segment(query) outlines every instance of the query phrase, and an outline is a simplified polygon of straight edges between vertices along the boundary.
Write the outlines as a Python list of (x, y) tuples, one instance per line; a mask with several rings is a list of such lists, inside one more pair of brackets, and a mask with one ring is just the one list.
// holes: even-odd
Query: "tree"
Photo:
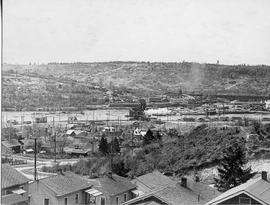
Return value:
[(107, 140), (103, 135), (102, 137), (99, 144), (99, 150), (102, 154), (107, 155), (109, 152), (109, 146)]
[(119, 153), (120, 151), (120, 147), (118, 138), (115, 137), (112, 141), (111, 144), (111, 153)]
[(162, 140), (162, 136), (158, 131), (155, 136), (155, 138), (157, 141), (161, 141)]
[(173, 129), (169, 129), (169, 130), (168, 134), (171, 138), (176, 137), (178, 136), (178, 132), (174, 127)]
[(5, 127), (7, 128), (3, 128), (1, 133), (2, 135), (2, 139), (7, 140), (15, 139), (17, 140), (18, 138), (17, 133), (17, 129), (13, 127)]
[(57, 137), (56, 145), (57, 145), (58, 150), (62, 155), (64, 152), (64, 148), (71, 144), (71, 141), (66, 138), (65, 136), (61, 135)]
[(143, 146), (145, 146), (151, 143), (155, 138), (152, 131), (149, 129), (148, 130), (144, 137), (143, 138)]
[(139, 100), (140, 106), (141, 111), (144, 111), (146, 109), (147, 105), (145, 99), (141, 99)]
[(236, 143), (230, 147), (225, 151), (225, 155), (218, 170), (218, 172), (219, 178), (215, 178), (215, 185), (218, 189), (218, 190), (222, 192), (226, 191), (243, 183), (244, 183), (255, 175), (257, 173), (252, 172), (251, 168), (250, 167), (246, 168), (244, 168), (247, 162), (246, 155), (245, 157), (244, 147), (239, 145), (240, 144)]
[(127, 168), (126, 167), (124, 161), (124, 160), (118, 157), (118, 158), (113, 161), (112, 164), (112, 172), (120, 176), (126, 177), (128, 172), (131, 170)]

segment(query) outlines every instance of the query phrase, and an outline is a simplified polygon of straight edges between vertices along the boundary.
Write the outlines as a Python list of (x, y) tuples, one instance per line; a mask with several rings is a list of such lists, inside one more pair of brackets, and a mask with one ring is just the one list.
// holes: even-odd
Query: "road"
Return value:
[[(81, 158), (63, 159), (57, 159), (55, 164), (54, 159), (45, 159), (37, 158), (37, 169), (38, 179), (40, 179), (45, 178), (49, 176), (54, 175), (53, 173), (46, 173), (41, 171), (41, 168), (44, 166), (52, 166), (59, 162), (60, 165), (69, 164), (73, 164), (79, 161), (80, 159)], [(34, 159), (30, 157), (16, 155), (12, 155), (10, 156), (14, 159), (21, 160), (26, 160), (27, 162), (27, 164), (18, 165), (14, 165), (13, 167), (20, 172), (25, 176), (31, 180), (34, 180)]]

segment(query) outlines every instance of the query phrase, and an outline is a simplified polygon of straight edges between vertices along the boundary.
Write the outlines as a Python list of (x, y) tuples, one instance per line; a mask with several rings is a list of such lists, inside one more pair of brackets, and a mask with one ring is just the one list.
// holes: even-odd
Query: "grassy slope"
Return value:
[[(72, 87), (86, 87), (90, 85), (98, 85), (102, 87), (110, 88), (115, 87), (133, 90), (137, 95), (148, 96), (152, 94), (162, 94), (168, 90), (172, 91), (176, 91), (180, 88), (191, 91), (202, 90), (211, 92), (215, 91), (223, 93), (227, 93), (269, 94), (270, 86), (270, 66), (250, 66), (238, 65), (234, 66), (192, 63), (155, 63), (133, 62), (110, 62), (108, 63), (60, 64), (38, 65), (4, 65), (3, 82), (3, 99), (8, 98), (8, 89), (13, 88), (17, 90), (19, 86), (23, 93), (29, 88), (38, 95), (42, 92), (45, 97), (51, 95), (52, 91), (46, 88), (47, 85), (53, 85), (60, 82), (65, 84), (67, 91), (60, 91), (68, 96), (71, 85)], [(21, 74), (20, 78), (6, 73), (7, 70), (14, 70)], [(88, 95), (96, 91), (92, 89), (88, 89), (86, 93)], [(29, 97), (29, 91), (25, 93), (25, 98)], [(103, 93), (98, 91), (98, 98)], [(83, 94), (75, 90), (74, 93)]]

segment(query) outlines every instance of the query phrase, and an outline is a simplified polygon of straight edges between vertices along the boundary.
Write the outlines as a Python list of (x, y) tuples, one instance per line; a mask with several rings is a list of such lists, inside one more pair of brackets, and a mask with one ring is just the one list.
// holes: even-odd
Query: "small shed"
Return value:
[(3, 145), (4, 149), (9, 150), (13, 153), (20, 153), (22, 148), (22, 145), (17, 141), (19, 140), (11, 139), (9, 142), (8, 140), (2, 141), (2, 147)]

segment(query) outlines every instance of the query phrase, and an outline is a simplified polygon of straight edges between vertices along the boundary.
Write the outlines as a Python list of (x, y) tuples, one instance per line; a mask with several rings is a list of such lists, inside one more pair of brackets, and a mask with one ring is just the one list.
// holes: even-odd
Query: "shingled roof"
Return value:
[(1, 180), (2, 180), (1, 188), (3, 189), (18, 185), (24, 184), (29, 182), (30, 180), (27, 178), (22, 174), (18, 171), (9, 165), (5, 164), (2, 164)]
[(187, 178), (187, 186), (185, 187), (180, 184), (181, 183), (174, 182), (158, 188), (144, 194), (124, 203), (126, 205), (137, 205), (141, 204), (154, 203), (153, 201), (157, 201), (162, 202), (159, 204), (178, 205), (202, 205), (220, 194), (219, 192), (212, 188), (207, 185), (200, 182), (196, 182), (189, 178)]
[(146, 193), (147, 192), (158, 188), (163, 187), (166, 185), (173, 183), (173, 181), (168, 177), (159, 172), (159, 171), (156, 170), (151, 173), (146, 174), (139, 177), (137, 177), (131, 181), (133, 183), (137, 185), (137, 189), (138, 189)]
[(96, 180), (98, 183), (99, 184), (94, 187), (103, 193), (103, 194), (113, 196), (122, 193), (132, 190), (136, 188), (136, 185), (131, 183), (129, 180), (123, 177), (119, 176), (115, 174), (112, 174), (112, 177), (108, 176), (104, 176), (106, 177), (96, 179)]
[(64, 172), (57, 175), (45, 178), (40, 180), (40, 182), (53, 191), (56, 195), (57, 196), (62, 196), (68, 194), (85, 189), (92, 187), (93, 184), (89, 181), (71, 172)]
[(21, 145), (17, 140), (13, 139), (9, 141), (7, 140), (1, 142), (2, 144), (3, 145), (8, 148), (17, 147), (17, 146), (21, 146)]
[(270, 204), (270, 182), (262, 179), (260, 178), (255, 178), (257, 179), (252, 179), (245, 183), (231, 189), (223, 193), (206, 204), (209, 205), (213, 205), (229, 199), (241, 194), (246, 194), (250, 196), (257, 201), (261, 202), (263, 204)]
[(14, 194), (16, 193), (12, 194), (5, 195), (1, 197), (1, 201), (2, 205), (11, 205), (16, 204), (20, 202), (27, 201), (27, 198), (24, 197), (18, 194)]

